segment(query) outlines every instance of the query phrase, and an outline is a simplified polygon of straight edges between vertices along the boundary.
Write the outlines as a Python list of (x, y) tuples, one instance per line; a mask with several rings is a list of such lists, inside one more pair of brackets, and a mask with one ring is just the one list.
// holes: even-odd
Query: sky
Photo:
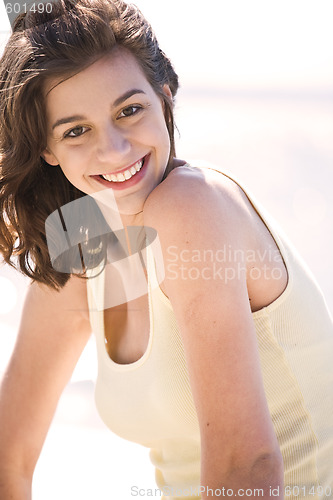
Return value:
[[(197, 0), (169, 0), (165, 2), (158, 0), (136, 0), (136, 4), (152, 24), (164, 51), (170, 56), (181, 75), (184, 83), (196, 86), (250, 87), (295, 87), (304, 89), (329, 87), (333, 82), (333, 68), (332, 59), (333, 35), (331, 27), (331, 21), (333, 17), (333, 2), (329, 0), (212, 0), (204, 2)], [(0, 30), (4, 37), (9, 26), (3, 1), (0, 6)]]

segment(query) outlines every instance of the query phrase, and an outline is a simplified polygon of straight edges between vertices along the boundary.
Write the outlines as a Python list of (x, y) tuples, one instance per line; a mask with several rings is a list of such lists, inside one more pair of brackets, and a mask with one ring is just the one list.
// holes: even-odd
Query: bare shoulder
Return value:
[(175, 167), (169, 174), (166, 179), (155, 188), (146, 200), (146, 204), (150, 207), (164, 197), (170, 201), (170, 196), (177, 201), (184, 199), (184, 195), (187, 200), (191, 198), (195, 195), (201, 195), (206, 196), (215, 189), (218, 189), (221, 183), (218, 182), (218, 177), (224, 177), (217, 172), (213, 172), (205, 168), (196, 167), (186, 164), (186, 165)]
[(66, 323), (73, 325), (77, 323), (89, 323), (89, 317), (86, 286), (86, 280), (73, 275), (62, 289), (56, 290), (41, 284), (34, 282), (29, 286), (28, 292), (26, 297), (24, 311), (30, 311), (29, 314), (24, 315), (25, 321), (35, 321), (39, 318), (45, 321), (52, 321), (58, 325)]
[[(199, 298), (205, 293), (203, 283), (199, 285), (200, 280), (196, 280), (189, 291), (185, 285), (188, 280), (183, 279), (184, 274), (192, 271), (192, 266), (196, 267), (195, 272), (202, 277), (207, 275), (207, 270), (203, 269), (210, 253), (212, 262), (216, 260), (222, 249), (231, 247), (240, 250), (237, 254), (237, 261), (230, 257), (233, 262), (225, 262), (225, 266), (233, 269), (237, 265), (241, 265), (240, 256), (244, 253), (249, 241), (249, 225), (247, 221), (249, 216), (242, 198), (238, 192), (239, 187), (220, 173), (203, 168), (183, 166), (175, 168), (168, 176), (149, 196), (144, 207), (144, 222), (147, 227), (154, 228), (158, 235), (164, 259), (165, 279), (161, 286), (165, 294), (176, 302), (180, 303), (179, 299), (180, 295), (190, 301), (194, 292)], [(174, 262), (181, 264), (181, 272), (175, 272)], [(245, 276), (242, 271), (241, 277), (243, 284)], [(241, 280), (237, 285), (242, 286)], [(175, 286), (178, 282), (177, 292)]]
[[(65, 348), (69, 356), (72, 351), (75, 359), (77, 352), (80, 352), (90, 336), (91, 332), (88, 310), (85, 281), (77, 277), (71, 277), (65, 286), (58, 291), (35, 282), (30, 285), (26, 296), (21, 318), (17, 339), (16, 347), (13, 354), (14, 359), (24, 359), (28, 352), (30, 359), (41, 356), (50, 364), (60, 362)], [(48, 340), (45, 342), (46, 335)]]
[(203, 227), (207, 229), (207, 222), (219, 224), (213, 228), (217, 231), (222, 235), (223, 231), (228, 240), (235, 232), (240, 233), (241, 228), (244, 236), (249, 233), (249, 225), (252, 214), (249, 208), (249, 203), (245, 194), (238, 185), (220, 172), (208, 168), (194, 167), (186, 165), (175, 168), (162, 183), (155, 188), (146, 200), (144, 207), (144, 216), (145, 224), (166, 231), (169, 227), (173, 232), (179, 225), (180, 229), (185, 227), (189, 230), (193, 227), (197, 231)]

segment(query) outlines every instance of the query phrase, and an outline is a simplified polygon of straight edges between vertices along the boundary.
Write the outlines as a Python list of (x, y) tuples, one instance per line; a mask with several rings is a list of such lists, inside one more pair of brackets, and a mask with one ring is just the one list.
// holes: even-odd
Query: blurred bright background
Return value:
[[(178, 156), (185, 159), (205, 159), (235, 174), (275, 217), (310, 267), (324, 292), (329, 308), (333, 312), (333, 233), (332, 229), (333, 207), (332, 192), (333, 170), (333, 0), (212, 0), (204, 2), (196, 0), (137, 0), (137, 4), (153, 25), (162, 47), (174, 63), (182, 85), (176, 104), (176, 120), (180, 134), (178, 141)], [(35, 475), (34, 500), (91, 500), (130, 499), (132, 486), (155, 488), (153, 469), (149, 462), (147, 450), (117, 438), (103, 426), (96, 413), (93, 400), (93, 382), (97, 373), (93, 338), (87, 347), (61, 400)], [(14, 344), (27, 281), (17, 273), (2, 265), (0, 272), (0, 373), (4, 371)], [(0, 51), (8, 37), (9, 24), (3, 3), (0, 7)], [(151, 498), (148, 493), (140, 498)]]

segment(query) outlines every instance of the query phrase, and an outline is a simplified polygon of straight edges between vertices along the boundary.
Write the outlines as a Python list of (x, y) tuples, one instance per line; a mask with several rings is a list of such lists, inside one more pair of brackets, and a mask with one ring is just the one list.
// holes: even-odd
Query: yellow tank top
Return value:
[[(283, 257), (288, 273), (288, 283), (284, 292), (270, 305), (252, 314), (257, 334), (265, 391), (272, 420), (284, 461), (285, 498), (298, 498), (308, 500), (333, 498), (333, 323), (322, 294), (311, 274), (276, 224), (258, 203), (246, 192), (247, 197), (271, 233)], [(104, 296), (104, 272), (87, 281), (91, 324), (96, 337), (98, 361), (98, 375), (95, 392), (96, 405), (102, 419), (113, 432), (126, 439), (150, 448), (150, 458), (156, 469), (156, 481), (164, 500), (200, 498), (200, 445), (199, 426), (192, 396), (181, 337), (171, 304), (158, 285), (152, 251), (147, 247), (148, 293), (150, 321), (150, 334), (147, 350), (139, 360), (130, 364), (116, 364), (108, 355), (105, 344), (103, 312)]]

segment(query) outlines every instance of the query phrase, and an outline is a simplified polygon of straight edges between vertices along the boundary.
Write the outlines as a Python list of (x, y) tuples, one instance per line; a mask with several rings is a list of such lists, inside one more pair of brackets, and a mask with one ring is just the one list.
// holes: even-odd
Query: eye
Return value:
[(142, 107), (138, 105), (131, 105), (123, 109), (119, 115), (119, 118), (128, 117), (130, 117), (136, 114), (141, 110), (142, 110)]
[(78, 127), (75, 127), (66, 132), (65, 131), (64, 137), (67, 138), (74, 138), (79, 137), (85, 133), (88, 129), (87, 127), (80, 126), (76, 126)]

